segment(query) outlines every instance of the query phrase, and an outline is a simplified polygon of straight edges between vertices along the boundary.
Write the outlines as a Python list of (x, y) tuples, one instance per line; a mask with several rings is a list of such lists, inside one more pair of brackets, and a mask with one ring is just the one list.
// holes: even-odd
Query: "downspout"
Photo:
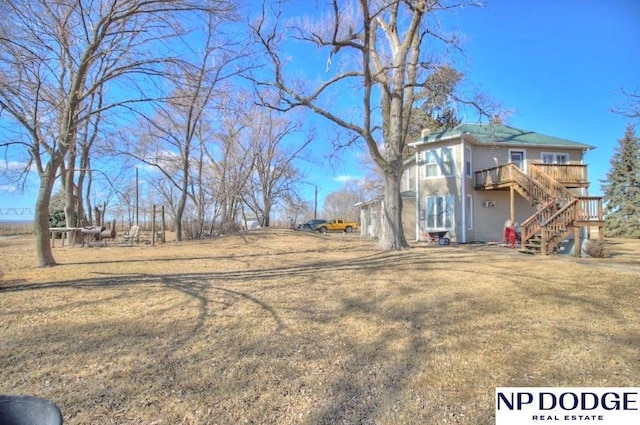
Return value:
[(466, 221), (466, 170), (465, 153), (464, 134), (461, 134), (461, 144), (460, 142), (461, 150), (461, 174), (461, 209), (462, 213), (461, 222), (461, 227), (462, 243), (467, 243), (466, 228), (467, 228)]
[(420, 189), (419, 178), (419, 151), (420, 150), (416, 149), (415, 158), (415, 164), (416, 162), (415, 171), (415, 184), (416, 200), (415, 204), (416, 230), (416, 242), (420, 242), (420, 194), (419, 187)]

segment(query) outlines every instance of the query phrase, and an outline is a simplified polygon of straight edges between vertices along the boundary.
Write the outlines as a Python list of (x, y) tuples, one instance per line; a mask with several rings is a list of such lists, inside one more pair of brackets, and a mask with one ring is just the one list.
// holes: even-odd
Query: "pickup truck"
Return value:
[(358, 223), (353, 221), (347, 221), (343, 219), (334, 219), (317, 225), (316, 230), (324, 234), (328, 232), (335, 231), (340, 231), (348, 233), (358, 229)]

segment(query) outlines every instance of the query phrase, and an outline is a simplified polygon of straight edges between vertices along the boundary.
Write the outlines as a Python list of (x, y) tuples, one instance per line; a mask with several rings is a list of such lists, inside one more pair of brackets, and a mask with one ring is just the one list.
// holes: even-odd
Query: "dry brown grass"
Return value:
[(61, 407), (68, 424), (493, 424), (495, 386), (638, 386), (640, 382), (640, 313), (639, 308), (640, 240), (616, 240), (608, 244), (613, 256), (603, 259), (577, 259), (563, 256), (533, 257), (504, 248), (483, 246), (416, 247), (402, 252), (379, 252), (373, 243), (349, 234), (324, 236), (280, 230), (260, 230), (210, 241), (135, 247), (55, 248), (58, 267), (36, 269), (32, 238), (0, 240), (0, 269), (4, 273), (0, 287), (0, 393), (28, 393), (51, 399)]

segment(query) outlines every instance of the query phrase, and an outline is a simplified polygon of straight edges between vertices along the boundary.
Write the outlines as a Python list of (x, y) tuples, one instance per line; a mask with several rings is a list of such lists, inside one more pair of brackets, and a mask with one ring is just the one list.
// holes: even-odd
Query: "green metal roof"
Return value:
[(541, 146), (591, 149), (595, 147), (593, 146), (557, 137), (542, 134), (531, 131), (523, 130), (500, 124), (489, 123), (491, 124), (461, 124), (452, 129), (445, 130), (438, 132), (429, 134), (426, 138), (411, 144), (415, 146), (423, 144), (434, 143), (448, 139), (457, 138), (463, 134), (472, 136), (478, 144), (485, 145), (494, 145), (499, 144), (523, 146)]

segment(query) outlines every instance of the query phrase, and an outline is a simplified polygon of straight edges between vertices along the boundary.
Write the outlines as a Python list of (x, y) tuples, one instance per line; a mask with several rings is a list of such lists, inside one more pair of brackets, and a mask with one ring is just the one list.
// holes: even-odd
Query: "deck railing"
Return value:
[(543, 184), (525, 173), (519, 168), (513, 164), (508, 164), (476, 172), (476, 187), (500, 185), (515, 183), (519, 185), (534, 199), (542, 203), (546, 203), (556, 198), (556, 187), (552, 184)]
[(543, 205), (534, 215), (533, 215), (526, 220), (520, 225), (521, 231), (521, 239), (523, 244), (540, 231), (544, 223), (548, 222), (551, 217), (558, 211), (557, 203), (553, 200)]
[(580, 222), (603, 222), (604, 220), (602, 198), (600, 197), (578, 197), (578, 205), (576, 213), (576, 220)]
[(475, 172), (475, 183), (476, 187), (488, 186), (497, 185), (509, 182), (511, 179), (511, 174), (509, 171), (509, 169), (512, 164), (508, 164), (500, 166)]
[(541, 248), (541, 254), (546, 255), (549, 249), (557, 247), (575, 220), (578, 209), (577, 207), (578, 203), (578, 199), (573, 199), (561, 208), (546, 221), (541, 227), (541, 237), (542, 241)]
[(534, 163), (533, 165), (557, 181), (563, 183), (576, 183), (583, 184), (588, 183), (587, 174), (587, 166), (582, 164), (552, 164)]

